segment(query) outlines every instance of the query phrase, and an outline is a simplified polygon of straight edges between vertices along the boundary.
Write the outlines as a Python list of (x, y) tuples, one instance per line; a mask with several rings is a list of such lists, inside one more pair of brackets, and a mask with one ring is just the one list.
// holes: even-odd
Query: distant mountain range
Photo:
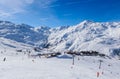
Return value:
[(110, 55), (112, 50), (116, 49), (119, 50), (120, 48), (120, 22), (95, 22), (86, 20), (74, 26), (56, 27), (57, 28), (43, 27), (34, 27), (24, 24), (15, 24), (11, 22), (7, 21), (0, 21), (0, 37), (6, 39), (12, 40), (17, 42), (19, 43), (23, 43), (28, 45), (35, 46), (43, 48), (48, 48), (49, 50), (56, 51), (67, 51), (71, 50), (74, 51), (89, 50), (93, 50), (98, 51), (102, 53)]
[(45, 27), (34, 27), (24, 24), (18, 24), (18, 25), (8, 21), (0, 21), (0, 37), (2, 37), (13, 40), (15, 41), (24, 43), (32, 45), (41, 46), (43, 46), (46, 42), (47, 44), (47, 40), (50, 33), (49, 29), (51, 28)]

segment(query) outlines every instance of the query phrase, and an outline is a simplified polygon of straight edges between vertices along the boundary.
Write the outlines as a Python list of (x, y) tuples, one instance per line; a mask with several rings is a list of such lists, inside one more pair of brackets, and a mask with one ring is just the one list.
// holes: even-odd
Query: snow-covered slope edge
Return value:
[(8, 39), (1, 37), (0, 40), (0, 54), (3, 55), (17, 55), (19, 52), (19, 55), (24, 54), (24, 51), (25, 53), (29, 51), (33, 51), (33, 46), (28, 44), (17, 42), (13, 40)]
[(47, 27), (34, 27), (24, 24), (15, 24), (11, 22), (7, 21), (0, 21), (0, 37), (2, 37), (13, 40), (19, 42), (28, 44), (32, 45), (41, 46), (42, 47), (46, 42), (47, 44), (47, 40), (49, 32), (49, 28)]
[[(113, 49), (118, 50), (116, 51), (120, 52), (120, 22), (94, 22), (85, 20), (79, 24), (74, 26), (70, 26), (53, 28), (45, 27), (34, 27), (24, 24), (15, 24), (11, 22), (7, 21), (0, 21), (0, 38), (3, 38), (8, 40), (12, 40), (19, 43), (23, 43), (29, 45), (36, 46), (44, 48), (45, 46), (47, 49), (47, 46), (49, 50), (56, 51), (68, 51), (70, 50), (75, 51), (92, 50), (109, 55), (113, 54)], [(14, 46), (9, 46), (11, 45), (15, 45), (11, 43), (8, 47), (14, 48)], [(0, 39), (0, 41), (1, 43), (5, 45)], [(19, 44), (18, 46), (20, 46)]]
[(118, 49), (119, 51), (120, 47), (120, 22), (106, 22), (102, 23), (89, 21), (84, 21), (79, 24), (71, 27), (70, 27), (60, 30), (58, 28), (57, 32), (56, 30), (51, 33), (48, 39), (49, 42), (48, 42), (51, 47), (50, 48), (51, 50), (58, 51), (65, 51), (70, 50), (75, 51), (90, 50), (94, 50), (99, 52), (102, 53), (109, 55), (111, 54), (113, 49)]

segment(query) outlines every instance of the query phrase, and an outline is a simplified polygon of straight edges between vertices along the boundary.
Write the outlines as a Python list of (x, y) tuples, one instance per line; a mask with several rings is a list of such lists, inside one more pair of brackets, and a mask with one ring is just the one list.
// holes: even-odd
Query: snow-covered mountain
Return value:
[[(106, 57), (94, 56), (75, 56), (74, 59), (72, 55), (64, 54), (62, 54), (56, 57), (46, 58), (44, 56), (38, 57), (38, 54), (42, 53), (49, 53), (49, 54), (54, 51), (66, 51), (73, 50), (71, 51), (93, 50), (98, 51), (98, 52), (110, 55), (112, 54), (117, 55), (120, 57), (120, 22), (106, 22), (102, 23), (89, 21), (84, 21), (77, 25), (73, 26), (67, 26), (54, 28), (44, 27), (34, 27), (24, 24), (15, 24), (8, 21), (0, 21), (0, 79), (119, 79), (120, 75), (120, 61), (117, 56), (117, 58)], [(35, 45), (43, 48), (43, 50), (39, 50), (39, 52), (33, 50)], [(73, 58), (74, 60), (74, 65), (73, 62)]]
[(43, 47), (47, 46), (49, 50), (56, 51), (64, 51), (71, 50), (76, 51), (89, 50), (93, 50), (98, 51), (101, 53), (107, 54), (110, 55), (112, 50), (115, 49), (119, 50), (120, 48), (120, 22), (98, 22), (88, 21), (86, 20), (74, 26), (67, 26), (54, 28), (44, 27), (34, 27), (24, 24), (15, 24), (11, 22), (7, 21), (0, 21), (0, 37), (16, 41), (17, 42), (24, 43), (30, 45)]
[(35, 28), (31, 26), (24, 24), (15, 24), (11, 22), (7, 21), (0, 21), (0, 37), (2, 37), (13, 40), (15, 41), (24, 43), (32, 45), (43, 46), (46, 42), (47, 44), (47, 40), (49, 32), (49, 28), (47, 27), (35, 27)]
[(119, 51), (120, 47), (120, 22), (101, 22), (103, 23), (88, 21), (86, 20), (77, 25), (66, 28), (61, 30), (61, 29), (57, 31), (53, 31), (50, 35), (48, 39), (50, 46), (51, 44), (51, 49), (57, 51), (62, 51), (71, 50), (75, 51), (88, 50), (95, 50), (100, 52), (101, 53), (109, 54), (110, 56), (110, 52), (114, 49), (118, 49)]

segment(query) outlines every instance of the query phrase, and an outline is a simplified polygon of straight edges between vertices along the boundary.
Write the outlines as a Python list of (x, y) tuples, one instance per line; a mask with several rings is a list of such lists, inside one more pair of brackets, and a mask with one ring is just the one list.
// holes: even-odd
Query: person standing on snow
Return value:
[(3, 61), (6, 61), (6, 57), (4, 57)]

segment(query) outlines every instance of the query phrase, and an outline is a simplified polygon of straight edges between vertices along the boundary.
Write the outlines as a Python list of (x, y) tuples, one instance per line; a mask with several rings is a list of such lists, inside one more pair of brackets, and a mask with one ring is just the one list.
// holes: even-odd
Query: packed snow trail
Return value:
[[(76, 64), (72, 65), (72, 59), (68, 58), (40, 58), (32, 59), (34, 58), (29, 58), (26, 56), (5, 56), (1, 55), (0, 58), (0, 79), (119, 79), (120, 73), (120, 68), (119, 70), (120, 64), (120, 60), (114, 59), (106, 59), (98, 57), (80, 57), (80, 60), (78, 60), (78, 57), (75, 57), (75, 63)], [(104, 61), (102, 62), (101, 66), (101, 69), (99, 69), (99, 61), (100, 59)], [(6, 57), (6, 61), (3, 61), (3, 58)], [(99, 72), (99, 77), (97, 77), (97, 72)], [(34, 59), (34, 63), (33, 61)], [(103, 75), (102, 73), (103, 71)]]

